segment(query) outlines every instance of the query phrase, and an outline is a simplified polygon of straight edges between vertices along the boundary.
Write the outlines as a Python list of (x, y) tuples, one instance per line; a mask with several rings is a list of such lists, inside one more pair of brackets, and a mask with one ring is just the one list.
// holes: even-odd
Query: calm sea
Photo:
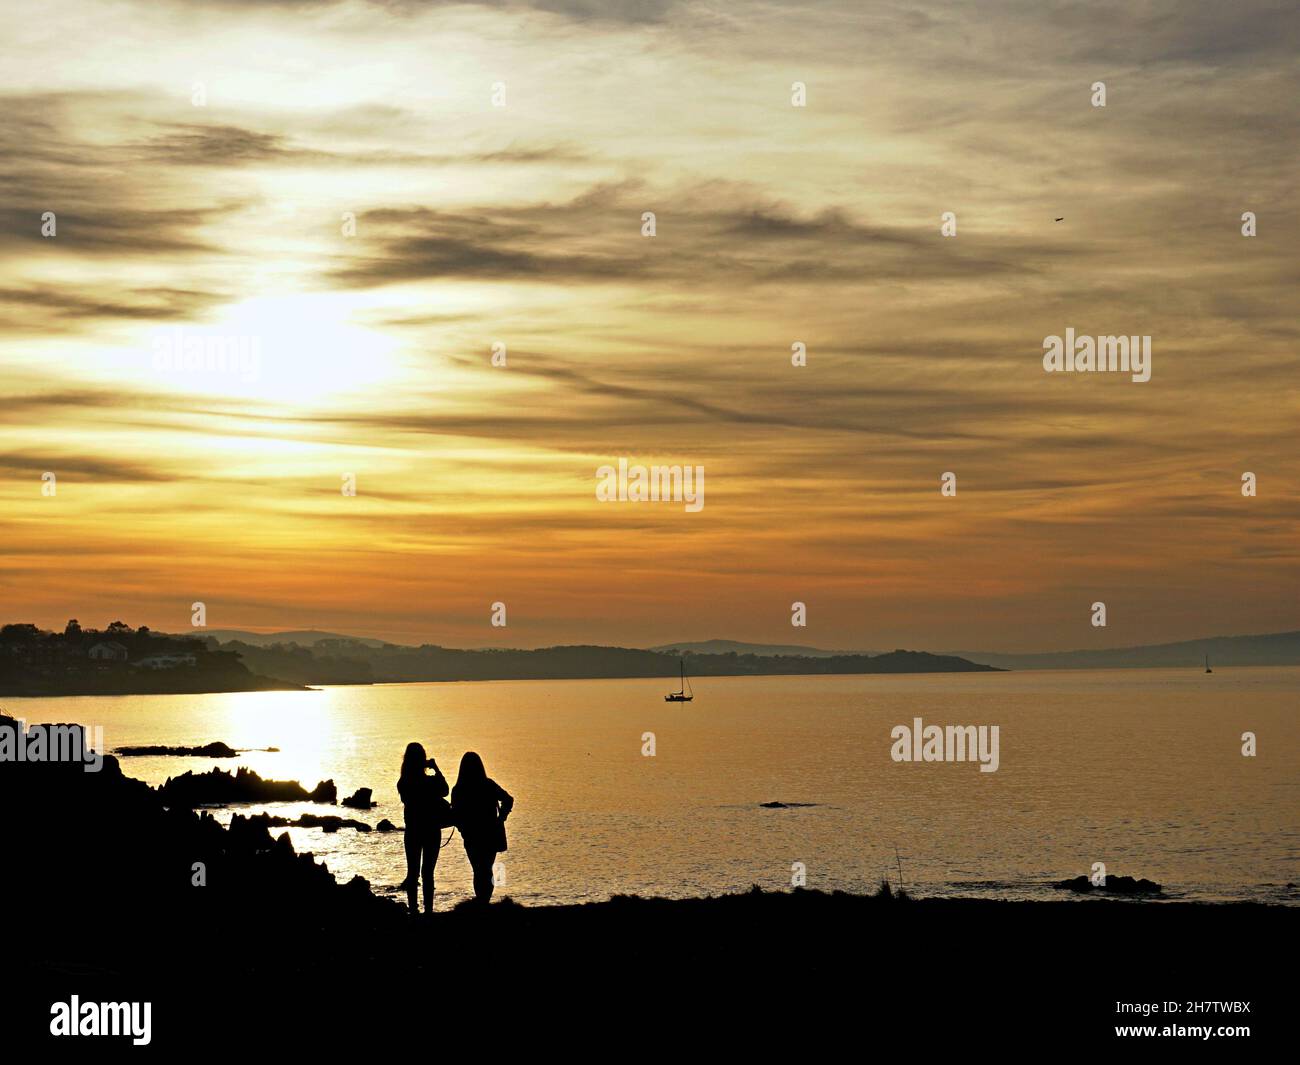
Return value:
[[(885, 874), (919, 894), (1057, 899), (1048, 882), (1087, 873), (1100, 861), (1110, 873), (1154, 878), (1179, 898), (1296, 901), (1300, 760), (1297, 668), (1221, 669), (1209, 677), (1196, 669), (853, 677), (701, 678), (692, 704), (665, 704), (670, 680), (524, 681), (336, 687), (313, 692), (4, 700), (4, 709), (29, 721), (75, 721), (104, 728), (105, 745), (195, 745), (221, 740), (235, 747), (279, 747), (280, 753), (251, 753), (234, 761), (179, 758), (123, 758), (124, 771), (154, 784), (185, 771), (246, 764), (264, 777), (298, 780), (309, 788), (329, 776), (344, 796), (360, 786), (372, 787), (379, 806), (365, 813), (301, 803), (255, 806), (292, 817), (305, 810), (403, 822), (395, 785), (404, 744), (422, 741), (453, 781), (461, 753), (477, 749), (492, 776), (516, 797), (502, 893), (533, 904), (597, 900), (622, 892), (676, 897), (790, 887), (795, 863), (803, 863), (809, 888), (871, 891)], [(395, 894), (404, 874), (401, 835), (290, 829), (295, 848), (316, 853), (342, 881), (359, 872), (378, 892)], [(1000, 768), (983, 774), (976, 763), (899, 763), (890, 759), (891, 730), (918, 717), (930, 725), (999, 725)], [(469, 894), (469, 870), (458, 837), (443, 851), (437, 868), (441, 908)], [(1242, 757), (1242, 732), (1257, 735), (1258, 756)], [(811, 805), (766, 810), (768, 801)], [(646, 733), (653, 733), (655, 755), (645, 756)]]

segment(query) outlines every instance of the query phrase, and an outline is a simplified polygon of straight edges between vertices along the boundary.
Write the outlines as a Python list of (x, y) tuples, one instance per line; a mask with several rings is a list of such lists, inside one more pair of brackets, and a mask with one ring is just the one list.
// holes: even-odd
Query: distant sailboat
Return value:
[(682, 687), (679, 691), (667, 694), (663, 697), (666, 702), (689, 702), (693, 700), (693, 693), (690, 688), (688, 680), (685, 675), (684, 660), (683, 658), (680, 663), (681, 667), (681, 679)]
[(1208, 655), (1206, 655), (1205, 660), (1205, 674), (1211, 674), (1213, 671), (1210, 666), (1208, 660)]

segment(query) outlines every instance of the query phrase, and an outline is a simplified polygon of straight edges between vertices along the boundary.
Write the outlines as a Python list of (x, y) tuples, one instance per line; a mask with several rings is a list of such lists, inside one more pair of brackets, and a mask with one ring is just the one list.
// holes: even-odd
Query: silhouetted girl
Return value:
[[(408, 873), (405, 883), (410, 913), (417, 914), (417, 888), (421, 872), (423, 873), (424, 909), (427, 914), (433, 912), (434, 872), (439, 850), (442, 826), (448, 819), (441, 812), (446, 809), (444, 798), (448, 793), (448, 785), (433, 759), (426, 759), (426, 751), (420, 743), (413, 742), (408, 744), (403, 757), (397, 788), (404, 804), (404, 839)], [(434, 769), (434, 776), (426, 775), (426, 766)]]
[(487, 904), (493, 892), (493, 867), (497, 853), (506, 850), (505, 822), (513, 806), (513, 798), (494, 781), (487, 776), (480, 755), (468, 751), (462, 758), (451, 800), (455, 822), (464, 841), (465, 850), (473, 871), (473, 880), (476, 899)]

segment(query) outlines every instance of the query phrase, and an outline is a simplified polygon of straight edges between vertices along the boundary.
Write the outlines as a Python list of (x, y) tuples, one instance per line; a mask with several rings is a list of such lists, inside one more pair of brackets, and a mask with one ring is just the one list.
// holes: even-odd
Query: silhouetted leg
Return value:
[(473, 880), (476, 900), (485, 904), (489, 902), (493, 893), (493, 870), (496, 854), (494, 850), (476, 848), (472, 850), (466, 849), (473, 871)]
[(423, 872), (424, 906), (425, 913), (433, 913), (435, 887), (435, 871), (439, 850), (440, 840), (439, 835), (435, 835), (425, 844), (423, 856)]
[[(417, 895), (420, 872), (421, 841), (415, 832), (408, 830), (404, 833), (404, 842), (408, 873), (405, 883), (407, 894), (409, 910), (413, 915), (418, 913)], [(426, 887), (426, 896), (428, 891)]]

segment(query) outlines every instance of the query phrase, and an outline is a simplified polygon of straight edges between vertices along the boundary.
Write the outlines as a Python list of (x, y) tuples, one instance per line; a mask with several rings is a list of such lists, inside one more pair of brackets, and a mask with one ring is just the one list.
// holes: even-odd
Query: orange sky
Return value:
[[(646, 644), (715, 637), (848, 648), (1051, 650), (1297, 628), (1297, 389), (1294, 16), (1283, 6), (1072, 4), (634, 4), (163, 3), (109, 6), (55, 1), (41, 17), (12, 24), (0, 106), (0, 613), (2, 620), (103, 625), (115, 618), (181, 632), (200, 599), (212, 628), (320, 629), (447, 645)], [(1044, 374), (1042, 339), (1065, 332), (1153, 336), (1153, 376)], [(597, 502), (596, 469), (619, 461), (704, 465), (706, 505)], [(257, 360), (222, 372), (165, 365), (158, 346), (177, 336), (246, 344)], [(789, 625), (794, 600), (808, 604), (808, 628)], [(1089, 625), (1091, 603), (1107, 603), (1107, 629)], [(489, 626), (493, 602), (507, 603), (508, 627)], [(939, 495), (944, 471), (957, 473), (957, 497)], [(1258, 497), (1240, 494), (1243, 471), (1258, 475)], [(807, 107), (791, 107), (792, 82), (807, 84)], [(940, 236), (942, 212), (956, 212), (957, 236)], [(1091, 106), (1093, 82), (1107, 83), (1107, 107)], [(792, 343), (807, 344), (808, 365), (791, 366)], [(1246, 210), (1257, 213), (1258, 236), (1240, 234)]]

